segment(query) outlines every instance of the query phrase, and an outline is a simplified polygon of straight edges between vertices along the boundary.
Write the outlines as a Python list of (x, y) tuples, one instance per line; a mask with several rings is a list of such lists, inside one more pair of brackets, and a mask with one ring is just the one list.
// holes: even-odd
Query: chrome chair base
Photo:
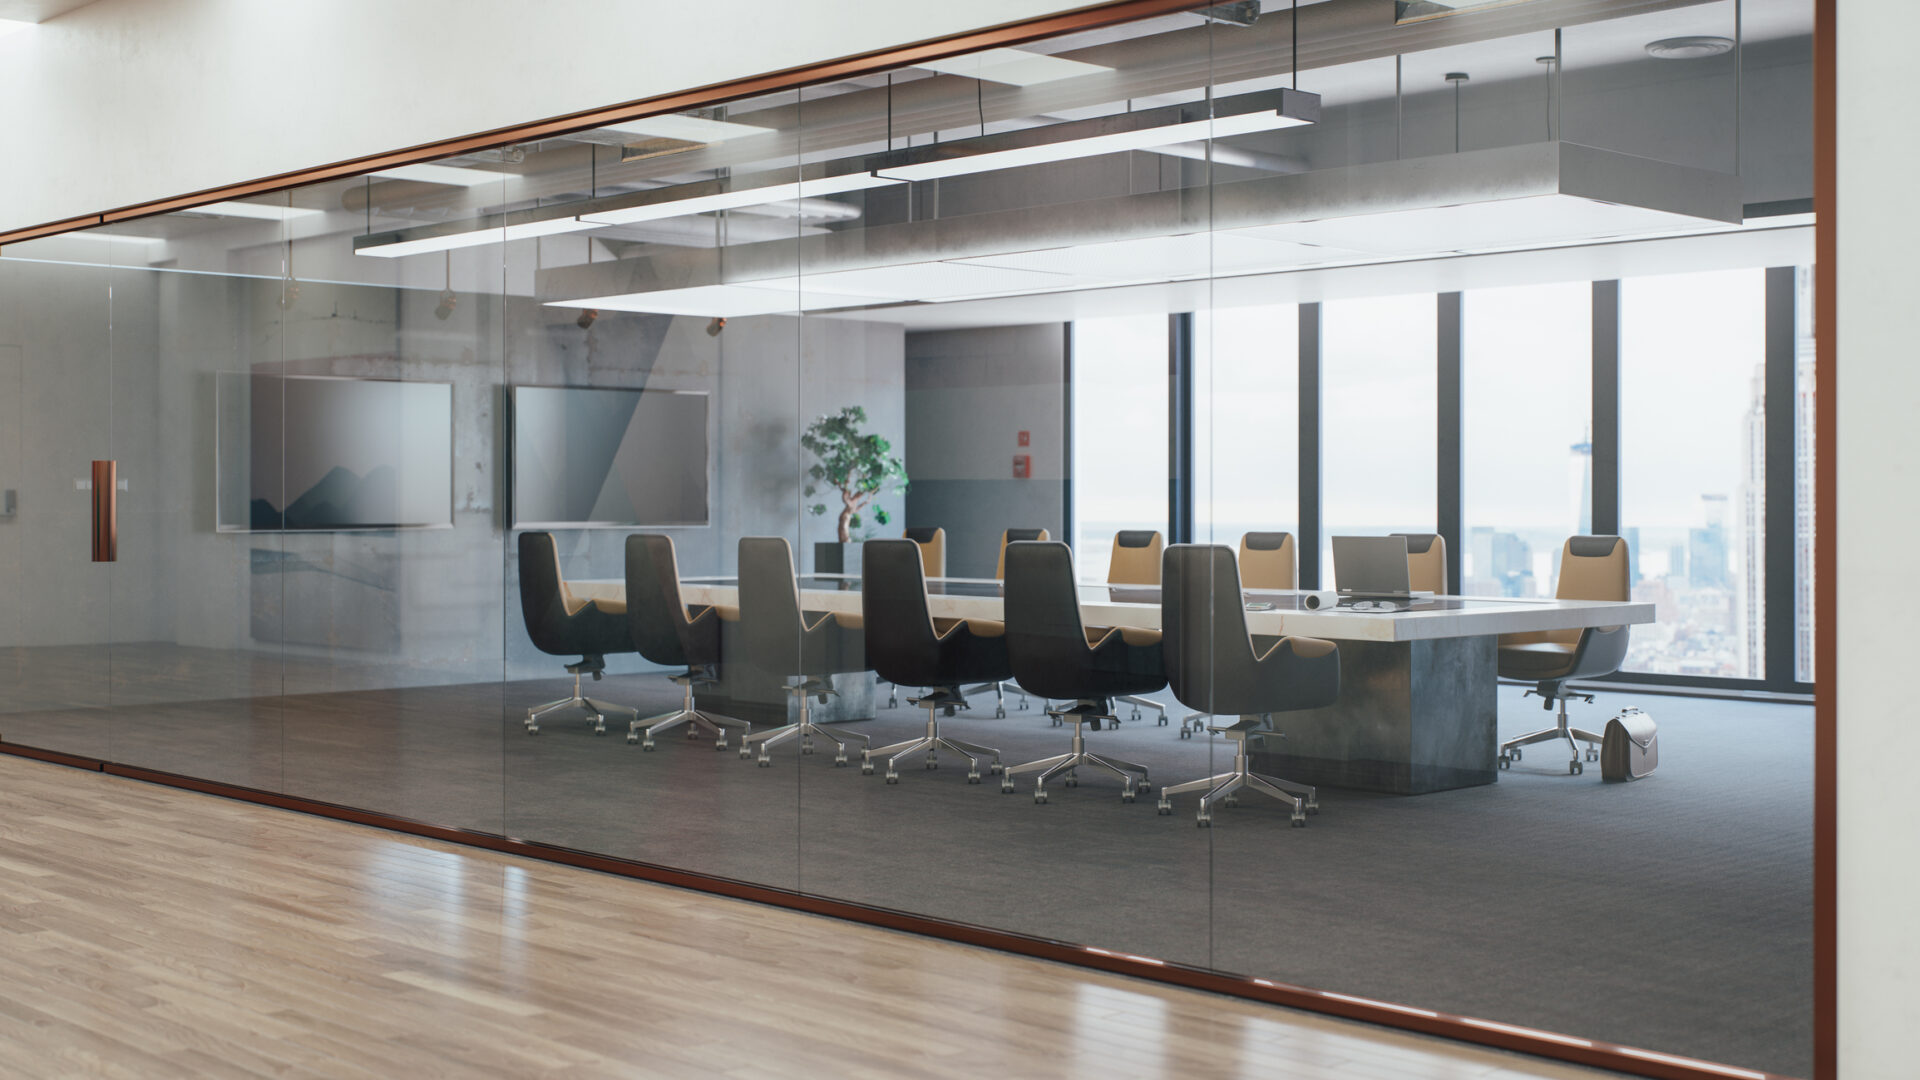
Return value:
[(592, 716), (595, 735), (606, 734), (606, 715), (611, 714), (628, 714), (638, 719), (638, 710), (630, 707), (612, 704), (586, 697), (581, 694), (581, 677), (579, 673), (574, 673), (574, 691), (571, 697), (531, 708), (527, 712), (525, 723), (527, 735), (539, 734), (541, 718), (569, 708)]
[(1274, 733), (1250, 728), (1230, 728), (1220, 732), (1236, 743), (1233, 771), (1164, 788), (1157, 805), (1157, 812), (1163, 816), (1172, 814), (1172, 796), (1197, 791), (1205, 792), (1200, 799), (1196, 823), (1200, 827), (1210, 827), (1215, 802), (1230, 807), (1237, 805), (1236, 791), (1246, 788), (1269, 796), (1291, 807), (1290, 819), (1292, 827), (1305, 827), (1308, 815), (1319, 813), (1317, 792), (1314, 787), (1252, 772), (1245, 744), (1250, 736), (1256, 737)]
[[(1019, 709), (1024, 710), (1028, 709), (1028, 701), (1025, 692), (1016, 683), (1003, 681), (962, 688), (962, 695), (992, 690), (996, 696), (995, 718), (1005, 718), (1007, 714), (1005, 701), (1006, 691), (1010, 688), (1020, 696)], [(957, 708), (967, 708), (965, 701), (961, 700), (958, 704)]]
[[(800, 683), (786, 687), (787, 692), (799, 699), (800, 713), (798, 722), (747, 734), (741, 741), (740, 756), (743, 760), (753, 755), (754, 746), (759, 745), (758, 767), (770, 767), (772, 763), (768, 750), (774, 745), (793, 738), (800, 738), (802, 755), (811, 755), (814, 751), (813, 737), (817, 735), (833, 743), (835, 747), (834, 766), (839, 767), (848, 764), (846, 743), (836, 734), (811, 721), (810, 699), (817, 696), (824, 701), (827, 696), (838, 694), (827, 681), (804, 678)], [(870, 735), (849, 731), (844, 733), (850, 739), (859, 739), (863, 749), (870, 744)]]
[(922, 750), (927, 751), (924, 768), (931, 770), (938, 768), (937, 753), (943, 748), (969, 758), (968, 783), (979, 783), (981, 778), (980, 765), (982, 758), (992, 755), (989, 772), (999, 774), (1004, 767), (997, 749), (941, 736), (938, 726), (938, 716), (941, 710), (964, 709), (969, 707), (963, 696), (949, 689), (938, 689), (933, 693), (909, 700), (910, 705), (926, 708), (928, 715), (925, 736), (882, 747), (863, 749), (861, 769), (862, 775), (871, 775), (875, 771), (874, 759), (886, 757), (885, 781), (890, 785), (898, 782), (897, 764), (910, 754)]
[(526, 734), (540, 734), (540, 719), (551, 713), (558, 713), (563, 709), (575, 709), (593, 717), (593, 734), (607, 734), (607, 713), (624, 714), (639, 718), (639, 709), (631, 709), (626, 705), (616, 705), (580, 694), (580, 675), (574, 675), (574, 696), (532, 707), (526, 711)]
[(1123, 695), (1114, 700), (1131, 704), (1133, 708), (1130, 719), (1138, 722), (1141, 718), (1140, 710), (1144, 708), (1154, 711), (1157, 715), (1157, 726), (1164, 726), (1168, 725), (1167, 709), (1165, 705), (1147, 698), (1130, 695)]
[[(1523, 758), (1522, 747), (1563, 738), (1569, 747), (1571, 758), (1568, 767), (1569, 776), (1584, 773), (1583, 753), (1585, 762), (1596, 762), (1600, 758), (1599, 745), (1604, 741), (1603, 736), (1583, 729), (1571, 727), (1566, 707), (1568, 699), (1578, 699), (1590, 704), (1594, 695), (1563, 691), (1557, 695), (1558, 707), (1555, 727), (1540, 730), (1501, 742), (1497, 768), (1506, 769)], [(1529, 689), (1525, 696), (1536, 695), (1538, 691)], [(1590, 744), (1582, 748), (1581, 743)]]
[(739, 729), (744, 735), (752, 729), (748, 722), (725, 716), (707, 713), (695, 707), (693, 690), (697, 677), (691, 673), (672, 677), (672, 681), (684, 687), (683, 707), (674, 712), (660, 714), (643, 720), (636, 718), (630, 725), (626, 741), (630, 744), (639, 743), (644, 751), (655, 749), (654, 737), (658, 734), (684, 724), (690, 739), (703, 730), (715, 737), (714, 749), (723, 750), (728, 747), (728, 730)]
[(1090, 721), (1115, 720), (1105, 702), (1084, 700), (1067, 709), (1047, 711), (1056, 723), (1067, 722), (1073, 725), (1071, 749), (1068, 753), (1003, 769), (1001, 791), (1006, 794), (1015, 791), (1013, 776), (1030, 772), (1037, 773), (1033, 802), (1044, 805), (1049, 801), (1045, 783), (1053, 777), (1065, 775), (1064, 786), (1073, 787), (1079, 783), (1074, 771), (1081, 766), (1092, 766), (1105, 769), (1121, 777), (1123, 783), (1122, 802), (1134, 802), (1136, 792), (1152, 791), (1148, 768), (1144, 765), (1086, 752), (1082, 726)]

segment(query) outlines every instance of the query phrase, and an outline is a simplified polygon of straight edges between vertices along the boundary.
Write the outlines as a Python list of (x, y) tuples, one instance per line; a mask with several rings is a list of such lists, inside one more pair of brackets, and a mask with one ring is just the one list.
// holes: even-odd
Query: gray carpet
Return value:
[[(909, 765), (895, 787), (783, 744), (767, 770), (699, 742), (668, 739), (652, 754), (568, 718), (550, 718), (539, 736), (522, 735), (516, 712), (566, 690), (560, 682), (303, 694), (278, 701), (178, 701), (125, 710), (40, 710), (0, 717), (1, 738), (1030, 934), (1794, 1075), (1811, 1071), (1811, 710), (1805, 707), (1609, 693), (1575, 716), (1594, 728), (1619, 705), (1638, 704), (1661, 722), (1662, 767), (1650, 780), (1623, 786), (1565, 774), (1564, 756), (1545, 744), (1493, 786), (1409, 798), (1322, 790), (1323, 810), (1306, 829), (1291, 829), (1280, 806), (1252, 796), (1198, 830), (1190, 797), (1162, 818), (1149, 798), (1123, 806), (1117, 779), (1092, 775), (1037, 807), (1027, 791), (1002, 796), (994, 779), (968, 786), (958, 758), (930, 773)], [(1223, 770), (1228, 752), (1221, 739), (1182, 742), (1150, 720), (1088, 735), (1090, 747), (1151, 765), (1160, 786)], [(951, 735), (1000, 747), (1010, 763), (1061, 753), (1068, 736), (1033, 709), (994, 720), (989, 709), (944, 721)], [(678, 700), (663, 678), (626, 676), (598, 684), (595, 696), (659, 712)], [(918, 732), (924, 715), (902, 708), (851, 728), (888, 743)], [(1503, 733), (1540, 727), (1541, 709), (1502, 689)]]

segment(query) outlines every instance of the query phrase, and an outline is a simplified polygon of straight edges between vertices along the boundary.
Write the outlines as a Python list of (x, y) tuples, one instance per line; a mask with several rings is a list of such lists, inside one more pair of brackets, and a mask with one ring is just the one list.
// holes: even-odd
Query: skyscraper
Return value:
[(1751, 380), (1749, 399), (1741, 421), (1741, 478), (1738, 489), (1739, 541), (1741, 572), (1735, 593), (1735, 618), (1740, 638), (1738, 644), (1746, 675), (1758, 678), (1764, 674), (1765, 612), (1766, 414), (1764, 365), (1757, 365)]

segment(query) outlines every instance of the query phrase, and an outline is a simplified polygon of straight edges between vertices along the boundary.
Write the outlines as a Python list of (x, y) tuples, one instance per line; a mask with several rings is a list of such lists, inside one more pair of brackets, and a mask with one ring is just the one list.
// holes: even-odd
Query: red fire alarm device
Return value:
[(1013, 462), (1013, 477), (1017, 479), (1025, 479), (1030, 477), (1030, 455), (1014, 455)]
[(1030, 445), (1030, 432), (1026, 430), (1020, 430), (1018, 434), (1017, 444), (1022, 447), (1026, 447)]

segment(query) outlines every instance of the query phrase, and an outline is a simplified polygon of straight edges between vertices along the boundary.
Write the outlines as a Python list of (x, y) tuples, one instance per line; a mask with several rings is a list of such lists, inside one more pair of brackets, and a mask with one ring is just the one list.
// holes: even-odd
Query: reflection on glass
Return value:
[(1591, 358), (1591, 284), (1573, 283), (1467, 290), (1462, 298), (1463, 477), (1461, 594), (1521, 597), (1555, 595), (1560, 558), (1567, 536), (1592, 532)]
[(1193, 321), (1193, 395), (1194, 527), (1196, 540), (1235, 546), (1246, 532), (1294, 532), (1298, 522), (1298, 309), (1293, 304), (1219, 309), (1197, 313)]
[(1437, 298), (1432, 294), (1330, 300), (1322, 305), (1322, 343), (1321, 348), (1323, 529), (1321, 586), (1336, 586), (1330, 537), (1337, 535), (1372, 535), (1399, 532), (1433, 533), (1436, 519)]
[(1073, 520), (1076, 569), (1082, 580), (1103, 580), (1107, 577), (1115, 534), (1122, 530), (1155, 530), (1165, 534), (1167, 528), (1168, 426), (1167, 378), (1169, 320), (1163, 314), (1082, 319), (1074, 323), (1072, 342)]
[(1621, 525), (1635, 561), (1631, 573), (1634, 599), (1657, 604), (1656, 625), (1635, 631), (1626, 669), (1673, 674), (1747, 678), (1764, 675), (1765, 319), (1764, 271), (1759, 268), (1624, 279), (1620, 286), (1620, 429)]
[(1817, 601), (1815, 569), (1815, 511), (1817, 495), (1815, 487), (1816, 389), (1817, 359), (1814, 318), (1814, 276), (1812, 267), (1795, 268), (1794, 413), (1794, 455), (1793, 560), (1795, 569), (1793, 627), (1796, 680), (1811, 683), (1815, 677), (1814, 625)]

